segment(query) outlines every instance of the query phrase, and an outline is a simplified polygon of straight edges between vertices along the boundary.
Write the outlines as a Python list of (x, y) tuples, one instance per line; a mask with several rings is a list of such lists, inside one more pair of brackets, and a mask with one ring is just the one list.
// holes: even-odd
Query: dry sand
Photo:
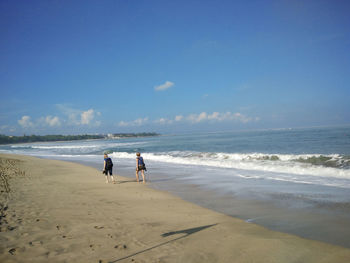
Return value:
[(103, 174), (96, 169), (73, 163), (40, 159), (26, 156), (0, 155), (1, 174), (0, 217), (0, 262), (265, 262), (350, 262), (350, 250), (345, 248), (297, 237), (292, 235), (271, 231), (259, 226), (212, 211), (184, 201), (165, 192), (154, 190), (127, 178), (117, 177), (118, 184), (106, 184)]

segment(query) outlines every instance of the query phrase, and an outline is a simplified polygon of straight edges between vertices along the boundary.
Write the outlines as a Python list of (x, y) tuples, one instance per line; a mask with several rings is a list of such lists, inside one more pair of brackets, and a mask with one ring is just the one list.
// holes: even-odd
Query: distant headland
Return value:
[(0, 144), (7, 144), (26, 143), (39, 142), (62, 141), (87, 140), (96, 139), (117, 139), (126, 138), (145, 137), (160, 136), (160, 134), (151, 132), (153, 133), (119, 133), (104, 135), (86, 135), (88, 134), (82, 135), (32, 135), (14, 136), (0, 135)]

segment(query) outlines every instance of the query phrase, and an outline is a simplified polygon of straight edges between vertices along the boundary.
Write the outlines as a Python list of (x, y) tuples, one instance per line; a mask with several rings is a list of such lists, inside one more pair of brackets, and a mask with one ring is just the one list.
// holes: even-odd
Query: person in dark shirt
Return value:
[(104, 154), (104, 164), (103, 173), (105, 174), (106, 178), (106, 183), (108, 183), (110, 182), (108, 178), (108, 174), (110, 175), (111, 181), (112, 183), (116, 183), (115, 182), (113, 175), (113, 163), (111, 159), (112, 158), (109, 158), (107, 154)]

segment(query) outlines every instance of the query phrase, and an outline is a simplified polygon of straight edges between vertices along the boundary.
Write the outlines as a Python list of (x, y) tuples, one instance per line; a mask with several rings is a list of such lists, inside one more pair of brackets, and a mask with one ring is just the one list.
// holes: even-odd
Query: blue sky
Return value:
[(51, 134), (108, 133), (153, 131), (165, 133), (176, 132), (237, 130), (342, 125), (350, 124), (350, 1), (335, 0), (217, 1), (168, 1), (164, 0), (126, 1), (1, 1), (0, 6), (0, 134), (14, 135), (31, 134)]

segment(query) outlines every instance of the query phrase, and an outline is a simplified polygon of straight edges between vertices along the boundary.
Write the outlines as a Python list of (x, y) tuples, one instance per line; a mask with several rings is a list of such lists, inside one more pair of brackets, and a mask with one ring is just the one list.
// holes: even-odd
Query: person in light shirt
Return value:
[(138, 183), (139, 181), (139, 173), (141, 170), (141, 174), (143, 179), (143, 183), (145, 183), (146, 182), (145, 177), (144, 171), (147, 171), (146, 168), (143, 158), (139, 152), (137, 152), (136, 155), (136, 179)]

